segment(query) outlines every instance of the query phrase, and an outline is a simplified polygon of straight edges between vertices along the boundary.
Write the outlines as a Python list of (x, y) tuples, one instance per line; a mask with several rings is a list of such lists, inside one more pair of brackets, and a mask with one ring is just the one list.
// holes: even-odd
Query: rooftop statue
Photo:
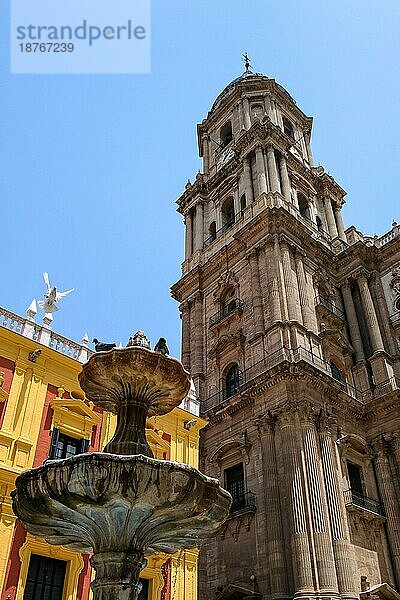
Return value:
[(47, 289), (44, 295), (45, 299), (44, 301), (38, 301), (39, 307), (47, 314), (51, 314), (59, 310), (55, 303), (60, 301), (64, 297), (68, 295), (74, 291), (74, 288), (63, 292), (58, 292), (56, 286), (51, 287), (49, 277), (47, 272), (43, 273), (43, 278)]

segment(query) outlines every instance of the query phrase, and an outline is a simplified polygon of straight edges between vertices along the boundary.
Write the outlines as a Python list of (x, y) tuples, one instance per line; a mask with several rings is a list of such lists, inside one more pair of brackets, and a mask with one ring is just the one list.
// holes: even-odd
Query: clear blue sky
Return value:
[(256, 70), (274, 78), (286, 88), (305, 112), (314, 117), (313, 148), (316, 163), (321, 163), (348, 192), (344, 216), (346, 225), (354, 224), (364, 232), (381, 234), (390, 228), (393, 217), (400, 220), (398, 183), (399, 163), (399, 106), (400, 4), (398, 0), (290, 0), (152, 0), (152, 71), (150, 75), (9, 75), (9, 2), (0, 0), (1, 48), (0, 126), (2, 145), (0, 188), (1, 207), (1, 305), (22, 315), (33, 297), (40, 298), (43, 293), (42, 273), (45, 269), (60, 288), (76, 287), (76, 292), (64, 300), (54, 322), (54, 330), (78, 341), (85, 331), (105, 341), (124, 341), (139, 328), (143, 328), (154, 344), (160, 335), (167, 338), (173, 355), (179, 355), (180, 322), (176, 303), (170, 298), (169, 287), (179, 278), (183, 249), (183, 226), (174, 204), (189, 176), (192, 180), (200, 165), (197, 155), (195, 128), (223, 87), (242, 72), (241, 53), (249, 52)]

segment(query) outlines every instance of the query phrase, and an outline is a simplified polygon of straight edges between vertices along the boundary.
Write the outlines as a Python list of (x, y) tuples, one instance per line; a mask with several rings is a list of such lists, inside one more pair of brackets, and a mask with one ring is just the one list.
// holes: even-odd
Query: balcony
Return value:
[(344, 499), (346, 507), (353, 508), (362, 509), (374, 514), (378, 515), (383, 516), (385, 515), (383, 507), (381, 503), (373, 499), (367, 497), (361, 494), (357, 493), (349, 489), (344, 492)]
[(220, 237), (231, 227), (240, 219), (241, 219), (243, 215), (243, 211), (241, 211), (233, 216), (219, 229), (211, 236), (203, 242), (203, 250), (210, 246), (214, 241)]
[(240, 373), (240, 378), (233, 394), (227, 394), (222, 381), (218, 391), (201, 401), (201, 413), (204, 414), (211, 410), (215, 411), (223, 407), (226, 402), (231, 398), (235, 398), (241, 391), (255, 379), (270, 370), (286, 363), (293, 364), (303, 361), (311, 365), (326, 376), (330, 378), (332, 384), (348, 396), (361, 403), (363, 399), (363, 393), (346, 381), (340, 381), (333, 376), (331, 364), (316, 354), (301, 346), (295, 349), (283, 347), (271, 354), (265, 356), (259, 361), (247, 369)]
[(256, 512), (256, 496), (253, 492), (249, 491), (241, 494), (233, 495), (233, 501), (231, 506), (230, 513), (232, 515), (236, 513), (247, 511), (252, 512)]
[(210, 317), (209, 322), (210, 327), (219, 323), (228, 316), (232, 314), (237, 311), (242, 311), (244, 305), (242, 300), (236, 298), (230, 301), (220, 309), (217, 313)]
[(345, 315), (344, 311), (343, 311), (327, 299), (322, 296), (319, 295), (315, 297), (315, 305), (324, 307), (327, 310), (342, 320), (345, 320)]

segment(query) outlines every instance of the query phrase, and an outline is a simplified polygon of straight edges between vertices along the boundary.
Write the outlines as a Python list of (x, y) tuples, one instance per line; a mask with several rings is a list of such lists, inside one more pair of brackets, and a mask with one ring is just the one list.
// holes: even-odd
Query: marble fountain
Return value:
[(25, 472), (16, 479), (16, 490), (12, 493), (14, 511), (27, 531), (46, 540), (50, 544), (61, 545), (83, 553), (92, 553), (91, 563), (96, 575), (92, 585), (94, 600), (137, 600), (141, 587), (139, 576), (146, 563), (146, 556), (156, 552), (171, 554), (183, 549), (196, 547), (215, 533), (228, 515), (232, 497), (218, 483), (186, 464), (154, 459), (145, 435), (146, 417), (166, 414), (179, 404), (189, 391), (190, 377), (179, 361), (142, 347), (133, 346), (94, 354), (84, 366), (78, 379), (87, 399), (102, 409), (118, 414), (115, 435), (101, 452), (81, 454), (64, 460), (49, 461), (43, 466)]

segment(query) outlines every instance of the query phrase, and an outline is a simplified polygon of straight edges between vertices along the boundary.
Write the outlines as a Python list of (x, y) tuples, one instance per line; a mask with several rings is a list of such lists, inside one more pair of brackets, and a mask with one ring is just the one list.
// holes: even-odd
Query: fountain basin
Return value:
[(115, 434), (104, 449), (105, 452), (128, 455), (142, 454), (152, 457), (153, 455), (145, 437), (145, 425), (147, 417), (165, 414), (173, 410), (190, 391), (190, 376), (178, 360), (141, 347), (132, 346), (94, 354), (84, 366), (79, 376), (80, 385), (89, 400), (104, 410), (117, 414), (117, 424)]
[(187, 465), (143, 456), (119, 456), (101, 453), (89, 453), (58, 461), (50, 461), (44, 466), (26, 471), (16, 479), (16, 489), (12, 494), (14, 511), (27, 531), (43, 538), (50, 544), (62, 545), (80, 552), (98, 554), (111, 552), (143, 555), (158, 552), (173, 553), (183, 548), (196, 547), (204, 540), (212, 536), (227, 516), (231, 501), (229, 493), (219, 487), (218, 481), (202, 474), (196, 469)]

